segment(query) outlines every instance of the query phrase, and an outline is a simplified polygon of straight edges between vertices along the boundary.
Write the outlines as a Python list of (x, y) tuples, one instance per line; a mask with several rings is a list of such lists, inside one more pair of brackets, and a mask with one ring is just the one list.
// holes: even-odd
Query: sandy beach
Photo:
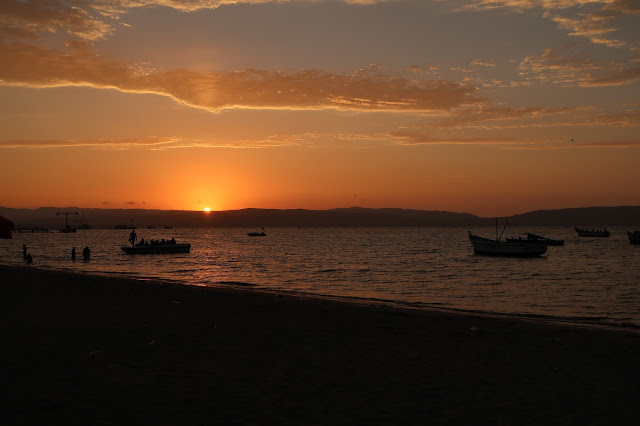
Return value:
[(38, 270), (34, 268), (0, 266), (2, 292), (0, 314), (2, 337), (2, 424), (155, 424), (470, 424), (485, 423), (497, 425), (635, 424), (640, 414), (640, 333), (633, 329), (610, 330), (434, 311), (416, 311), (253, 292), (249, 290), (209, 288)]

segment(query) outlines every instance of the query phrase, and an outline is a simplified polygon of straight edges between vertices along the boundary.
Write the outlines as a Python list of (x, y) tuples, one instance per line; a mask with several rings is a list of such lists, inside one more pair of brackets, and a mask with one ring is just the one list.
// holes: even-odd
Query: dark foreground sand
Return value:
[(247, 292), (161, 284), (0, 266), (1, 388), (2, 424), (141, 424), (152, 425), (187, 424), (385, 424), (600, 425), (635, 424), (640, 418), (640, 335), (634, 330), (599, 330), (513, 320), (435, 312), (420, 312)]

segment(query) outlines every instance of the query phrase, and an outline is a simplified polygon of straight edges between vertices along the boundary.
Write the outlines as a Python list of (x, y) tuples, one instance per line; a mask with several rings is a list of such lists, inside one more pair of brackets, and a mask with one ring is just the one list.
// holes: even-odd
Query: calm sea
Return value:
[[(546, 256), (530, 259), (494, 258), (474, 255), (467, 236), (467, 227), (350, 227), (328, 228), (285, 227), (266, 229), (267, 237), (249, 237), (246, 233), (256, 229), (228, 228), (196, 229), (137, 229), (138, 238), (174, 238), (179, 242), (191, 242), (191, 254), (163, 255), (126, 255), (119, 247), (126, 244), (130, 230), (80, 230), (75, 234), (14, 234), (13, 240), (0, 240), (0, 263), (8, 265), (22, 264), (22, 245), (26, 244), (34, 259), (33, 267), (95, 274), (175, 281), (187, 284), (244, 288), (293, 294), (326, 296), (370, 303), (394, 304), (416, 308), (434, 308), (482, 312), (511, 316), (558, 319), (575, 322), (640, 327), (640, 246), (630, 245), (624, 228), (610, 228), (611, 238), (580, 238), (570, 227), (509, 228), (504, 236), (512, 236), (527, 231), (566, 241), (564, 247), (549, 247)], [(84, 245), (92, 249), (91, 261), (69, 260), (72, 246), (76, 247), (79, 260)], [(491, 237), (496, 231), (492, 228), (475, 228), (474, 233)]]

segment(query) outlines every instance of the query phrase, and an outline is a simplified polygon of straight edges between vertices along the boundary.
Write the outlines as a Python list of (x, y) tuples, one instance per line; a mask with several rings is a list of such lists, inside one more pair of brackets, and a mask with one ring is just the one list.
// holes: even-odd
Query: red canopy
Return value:
[(14, 226), (13, 222), (1, 216), (0, 217), (0, 238), (5, 239), (11, 239), (12, 237), (11, 231), (13, 230)]

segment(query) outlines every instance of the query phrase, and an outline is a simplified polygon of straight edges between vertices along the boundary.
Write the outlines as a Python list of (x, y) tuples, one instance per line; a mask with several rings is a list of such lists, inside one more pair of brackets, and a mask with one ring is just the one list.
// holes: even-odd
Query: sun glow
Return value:
[(208, 213), (209, 212), (212, 210), (208, 207), (205, 207), (203, 210), (203, 211)]

